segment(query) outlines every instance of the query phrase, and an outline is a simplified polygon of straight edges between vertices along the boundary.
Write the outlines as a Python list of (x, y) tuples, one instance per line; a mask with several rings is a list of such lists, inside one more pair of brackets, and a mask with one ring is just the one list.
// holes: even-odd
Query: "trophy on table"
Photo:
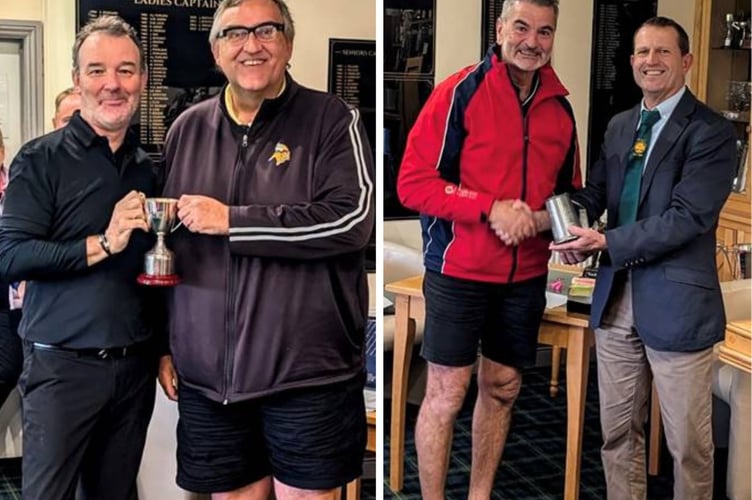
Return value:
[(166, 247), (165, 240), (166, 235), (179, 227), (180, 223), (173, 225), (177, 216), (177, 199), (171, 198), (146, 198), (144, 204), (145, 210), (151, 230), (157, 234), (157, 243), (150, 251), (145, 254), (145, 268), (143, 273), (138, 276), (137, 280), (140, 284), (152, 286), (174, 286), (180, 282), (180, 278), (175, 272), (175, 254)]

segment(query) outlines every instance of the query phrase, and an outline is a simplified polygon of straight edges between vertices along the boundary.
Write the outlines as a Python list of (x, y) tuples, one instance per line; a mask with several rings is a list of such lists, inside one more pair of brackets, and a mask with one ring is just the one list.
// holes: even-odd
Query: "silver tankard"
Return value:
[(573, 206), (567, 193), (564, 193), (550, 197), (546, 200), (545, 205), (547, 211), (550, 217), (554, 243), (559, 244), (571, 241), (577, 239), (578, 237), (569, 233), (568, 226), (577, 226), (581, 227), (581, 223), (574, 206)]

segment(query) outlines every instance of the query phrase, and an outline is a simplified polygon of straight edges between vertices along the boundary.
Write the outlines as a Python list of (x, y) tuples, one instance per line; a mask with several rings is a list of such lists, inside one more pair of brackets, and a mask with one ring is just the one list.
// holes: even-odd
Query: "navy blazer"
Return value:
[(590, 322), (592, 328), (600, 327), (614, 288), (614, 282), (620, 272), (631, 271), (634, 322), (638, 333), (644, 344), (655, 350), (685, 352), (705, 349), (724, 337), (725, 315), (716, 267), (716, 229), (721, 210), (730, 193), (736, 169), (735, 133), (730, 123), (700, 102), (687, 90), (672, 113), (652, 149), (643, 175), (636, 222), (617, 227), (618, 207), (629, 151), (633, 143), (639, 118), (640, 105), (615, 116), (609, 123), (598, 160), (589, 170), (585, 189), (572, 195), (572, 199), (586, 209), (592, 222), (608, 208), (608, 218), (605, 234), (608, 248), (602, 255), (592, 302)]

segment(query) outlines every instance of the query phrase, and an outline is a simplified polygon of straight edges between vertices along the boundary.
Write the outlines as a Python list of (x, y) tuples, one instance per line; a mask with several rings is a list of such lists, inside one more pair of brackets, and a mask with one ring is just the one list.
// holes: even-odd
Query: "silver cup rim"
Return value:
[(166, 203), (168, 204), (173, 203), (177, 203), (179, 199), (168, 197), (148, 197), (144, 199), (146, 202), (159, 203)]

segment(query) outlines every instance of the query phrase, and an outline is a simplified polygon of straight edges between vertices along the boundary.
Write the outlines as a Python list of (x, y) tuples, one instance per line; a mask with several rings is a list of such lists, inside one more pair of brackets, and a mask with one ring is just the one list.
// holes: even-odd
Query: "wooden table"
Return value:
[[(374, 452), (376, 451), (376, 411), (367, 411), (366, 415), (368, 430), (366, 450)], [(360, 494), (361, 478), (357, 478), (347, 484), (346, 491), (346, 500), (359, 500)]]
[[(588, 327), (588, 319), (585, 315), (567, 312), (564, 306), (545, 311), (538, 339), (540, 343), (566, 348), (567, 420), (567, 440), (564, 493), (565, 500), (576, 500), (579, 495), (580, 458), (582, 450), (582, 430), (584, 418), (584, 407), (588, 375), (590, 348), (594, 343), (593, 333)], [(422, 294), (422, 276), (416, 276), (385, 285), (385, 289), (395, 295), (395, 325), (394, 336), (390, 449), (390, 488), (394, 491), (402, 490), (404, 477), (405, 417), (409, 369), (415, 332), (415, 318), (424, 315), (424, 304)]]

